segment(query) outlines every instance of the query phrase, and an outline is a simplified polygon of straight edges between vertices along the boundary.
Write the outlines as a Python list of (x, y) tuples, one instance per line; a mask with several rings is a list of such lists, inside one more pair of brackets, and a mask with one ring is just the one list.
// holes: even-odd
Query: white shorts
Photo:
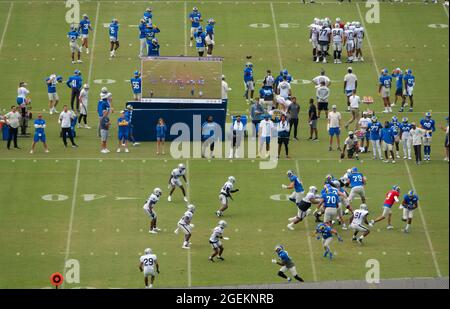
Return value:
[(247, 81), (246, 83), (245, 81), (245, 86), (247, 90), (249, 90), (253, 91), (254, 89), (254, 81)]
[(188, 224), (184, 224), (178, 223), (179, 230), (180, 229), (181, 229), (185, 235), (190, 235), (192, 232), (191, 226)]
[(211, 242), (210, 240), (210, 243), (213, 249), (220, 249), (218, 248), (222, 246), (222, 245), (220, 241), (215, 242)]
[(423, 145), (426, 146), (431, 146), (432, 138), (433, 137), (423, 137)]
[(389, 207), (383, 206), (383, 211), (382, 216), (385, 217), (386, 217), (392, 213), (392, 209)]
[(79, 52), (81, 52), (81, 50), (78, 44), (76, 43), (72, 43), (71, 41), (70, 46), (69, 44), (72, 53)]
[(313, 49), (317, 49), (318, 47), (318, 41), (316, 40), (312, 40), (311, 42)]
[(207, 45), (215, 45), (215, 43), (213, 39), (212, 40), (208, 34), (205, 38), (205, 41)]
[(334, 42), (333, 45), (333, 50), (338, 51), (342, 51), (342, 42)]
[(329, 222), (335, 219), (336, 219), (337, 215), (337, 209), (335, 208), (330, 207), (326, 207), (325, 209), (324, 216), (324, 222)]
[(301, 203), (299, 202), (303, 199), (304, 195), (304, 192), (296, 192), (294, 191), (290, 196), (289, 194), (289, 199), (291, 200), (295, 200), (295, 203)]
[(142, 98), (142, 94), (140, 93), (136, 94), (133, 94), (134, 101), (135, 100), (140, 101)]
[(363, 40), (361, 39), (357, 39), (356, 42), (356, 49), (361, 49), (363, 45)]
[(219, 194), (219, 200), (221, 204), (225, 206), (226, 205), (228, 205), (229, 197), (228, 197), (223, 194)]
[(353, 51), (355, 46), (355, 44), (353, 40), (349, 40), (351, 41), (347, 41), (346, 44), (346, 50), (349, 51)]
[(413, 88), (415, 87), (407, 87), (405, 91), (405, 95), (412, 96), (413, 96)]
[(171, 179), (170, 183), (172, 187), (176, 187), (174, 186), (181, 187), (182, 185), (182, 183), (180, 179), (178, 178), (171, 178)]
[(298, 274), (296, 270), (296, 267), (294, 266), (290, 268), (285, 267), (287, 266), (282, 266), (280, 269), (280, 271), (284, 273), (288, 270), (289, 270), (293, 277), (294, 275), (294, 277)]
[(143, 208), (145, 213), (146, 213), (148, 217), (152, 220), (156, 219), (157, 217), (155, 212), (150, 212), (147, 208)]
[(382, 141), (382, 151), (392, 151), (393, 149), (393, 145), (391, 144), (385, 143), (387, 142)]
[(381, 96), (382, 98), (386, 98), (390, 97), (390, 93), (391, 89), (389, 88), (387, 88), (383, 86), (381, 89)]
[(114, 43), (119, 41), (118, 38), (114, 37), (115, 36), (110, 36), (110, 42), (114, 42)]
[(356, 195), (360, 196), (361, 199), (365, 198), (365, 190), (363, 186), (355, 186), (357, 187), (353, 187), (350, 192), (349, 198), (348, 198), (350, 202), (354, 199)]
[(80, 103), (80, 114), (85, 115), (87, 115), (88, 111), (87, 107), (85, 106), (87, 105), (81, 104), (81, 101)]
[(154, 268), (144, 268), (144, 277), (148, 277), (151, 276), (155, 277), (156, 276), (156, 272)]
[(413, 218), (414, 210), (409, 210), (411, 209), (404, 208), (403, 211), (403, 219), (411, 219)]
[(352, 224), (354, 223), (350, 224), (350, 228), (355, 231), (361, 232), (365, 232), (369, 231), (369, 229), (363, 225), (361, 224)]
[(59, 101), (59, 97), (57, 93), (56, 92), (54, 93), (48, 93), (48, 97), (50, 101)]
[(333, 238), (331, 237), (330, 237), (326, 239), (322, 239), (322, 245), (325, 247), (329, 247), (329, 245), (330, 245)]
[(81, 38), (84, 39), (88, 39), (89, 38), (89, 34), (81, 34)]

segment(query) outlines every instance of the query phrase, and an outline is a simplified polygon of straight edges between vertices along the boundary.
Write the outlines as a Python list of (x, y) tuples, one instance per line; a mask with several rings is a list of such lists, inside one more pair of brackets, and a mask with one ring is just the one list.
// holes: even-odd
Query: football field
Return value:
[[(90, 287), (97, 288), (142, 288), (144, 282), (137, 266), (144, 249), (150, 246), (158, 257), (161, 270), (154, 287), (183, 287), (278, 283), (285, 281), (276, 276), (279, 267), (271, 263), (275, 244), (283, 244), (305, 281), (364, 280), (372, 259), (379, 262), (381, 278), (448, 277), (449, 253), (449, 166), (444, 160), (444, 133), (440, 128), (448, 115), (449, 90), (448, 7), (418, 2), (380, 3), (379, 23), (366, 22), (367, 9), (364, 2), (340, 3), (329, 1), (308, 5), (293, 1), (80, 1), (80, 11), (90, 16), (94, 29), (90, 36), (90, 54), (82, 53), (83, 64), (71, 65), (67, 36), (66, 7), (64, 1), (0, 1), (0, 114), (5, 114), (16, 101), (17, 86), (20, 81), (26, 81), (31, 94), (34, 117), (40, 110), (47, 121), (46, 130), (50, 153), (43, 153), (42, 145), (30, 156), (31, 138), (19, 138), (20, 150), (7, 150), (5, 141), (0, 148), (0, 288), (49, 288), (49, 276), (55, 272), (65, 273), (71, 270), (71, 259), (80, 262), (80, 283), (65, 282), (64, 288)], [(146, 143), (130, 148), (130, 153), (101, 154), (96, 130), (77, 129), (78, 149), (64, 148), (59, 136), (58, 115), (48, 115), (46, 77), (53, 73), (63, 76), (65, 81), (76, 69), (81, 70), (84, 81), (90, 85), (89, 124), (97, 127), (96, 104), (101, 87), (106, 86), (113, 95), (115, 111), (121, 110), (132, 96), (129, 80), (140, 66), (137, 24), (147, 6), (152, 6), (155, 22), (161, 30), (158, 38), (163, 56), (197, 55), (195, 48), (189, 48), (189, 26), (187, 16), (196, 5), (206, 19), (211, 17), (216, 20), (216, 44), (213, 55), (224, 57), (223, 71), (232, 90), (229, 94), (229, 115), (249, 114), (249, 106), (244, 99), (243, 72), (246, 56), (251, 55), (256, 79), (262, 80), (268, 68), (277, 75), (280, 69), (287, 68), (294, 79), (292, 90), (301, 106), (299, 140), (290, 142), (291, 159), (280, 159), (275, 169), (260, 169), (260, 159), (218, 159), (172, 158), (166, 144), (166, 155), (156, 155), (156, 143)], [(361, 160), (340, 160), (338, 151), (329, 152), (325, 119), (319, 119), (319, 142), (308, 142), (307, 101), (316, 94), (311, 80), (323, 68), (332, 81), (330, 104), (336, 104), (346, 120), (350, 119), (342, 86), (347, 64), (313, 64), (308, 27), (314, 17), (361, 21), (367, 32), (363, 48), (365, 62), (351, 64), (358, 79), (359, 96), (374, 96), (373, 107), (382, 123), (393, 115), (382, 115), (382, 100), (377, 94), (379, 73), (382, 68), (411, 68), (416, 76), (414, 112), (397, 113), (398, 107), (393, 108), (396, 115), (417, 122), (430, 110), (438, 128), (433, 136), (432, 161), (418, 166), (413, 161), (399, 159), (395, 165), (372, 160), (372, 154), (361, 154)], [(351, 242), (351, 232), (337, 228), (345, 242), (332, 241), (335, 260), (323, 259), (321, 242), (312, 235), (315, 226), (314, 217), (309, 217), (292, 231), (286, 229), (287, 219), (295, 215), (298, 209), (285, 198), (290, 192), (280, 187), (288, 182), (286, 171), (290, 169), (299, 174), (306, 188), (313, 184), (320, 188), (327, 173), (339, 177), (355, 165), (367, 178), (366, 190), (371, 220), (380, 214), (385, 195), (395, 183), (402, 188), (402, 195), (413, 188), (420, 197), (420, 207), (415, 213), (410, 234), (402, 233), (401, 209), (393, 208), (393, 230), (386, 230), (386, 221), (375, 224), (363, 247)], [(172, 232), (186, 208), (178, 189), (171, 203), (167, 202), (167, 182), (170, 173), (180, 162), (187, 166), (189, 200), (196, 206), (191, 250), (182, 250), (182, 236)], [(236, 178), (237, 192), (223, 218), (229, 223), (224, 235), (231, 239), (223, 241), (225, 261), (208, 262), (211, 249), (208, 239), (218, 220), (214, 213), (219, 206), (219, 190), (230, 174)], [(163, 195), (157, 206), (158, 225), (163, 231), (157, 235), (148, 234), (148, 219), (141, 207), (154, 187), (162, 187)], [(108, 25), (113, 17), (120, 21), (120, 46), (115, 59), (109, 59)], [(70, 103), (70, 90), (62, 83), (58, 89), (61, 105)], [(115, 150), (117, 126), (113, 125), (110, 150)], [(114, 125), (118, 117), (116, 113), (110, 116)]]

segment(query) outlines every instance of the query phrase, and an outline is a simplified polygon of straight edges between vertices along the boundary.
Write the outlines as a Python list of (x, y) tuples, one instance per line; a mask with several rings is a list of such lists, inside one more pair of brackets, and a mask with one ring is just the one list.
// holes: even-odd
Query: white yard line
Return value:
[(97, 5), (95, 20), (96, 25), (95, 26), (93, 37), (93, 41), (90, 43), (92, 44), (90, 54), (90, 59), (88, 75), (87, 83), (90, 84), (91, 80), (93, 67), (94, 57), (94, 53), (96, 40), (96, 36), (98, 27), (100, 27), (99, 17), (100, 7), (100, 2), (98, 2)]
[(371, 55), (375, 68), (376, 72), (376, 76), (378, 76), (380, 72), (376, 59), (371, 42), (369, 35), (368, 29), (365, 24), (364, 19), (364, 17), (359, 6), (359, 3), (356, 3), (356, 5), (360, 18), (360, 19), (365, 31), (365, 36), (367, 39), (367, 41)]
[[(192, 249), (188, 249), (187, 252), (187, 265), (188, 283), (188, 287), (191, 287), (192, 285), (192, 279), (191, 260), (191, 254), (190, 250)], [(189, 204), (191, 202), (190, 199), (190, 187), (191, 183), (190, 172), (189, 160), (186, 160), (186, 172), (187, 180), (189, 183), (188, 187), (187, 185), (186, 188), (186, 192)]]
[[(75, 209), (76, 201), (78, 186), (78, 182), (80, 166), (80, 160), (77, 160), (76, 171), (74, 181), (73, 192), (73, 196), (71, 205), (71, 209), (69, 223), (67, 238), (65, 254), (64, 263), (64, 278), (66, 275), (66, 271), (65, 264), (69, 257), (71, 244), (71, 238), (73, 230), (74, 213)], [(62, 286), (63, 288), (64, 286), (64, 281)]]
[[(310, 256), (312, 271), (313, 277), (313, 281), (316, 282), (317, 280), (317, 276), (314, 257), (312, 244), (311, 237), (309, 231), (309, 227), (308, 220), (303, 220), (307, 233), (306, 233), (308, 245)], [(295, 160), (297, 176), (298, 175), (300, 174), (299, 163), (298, 165), (298, 160)]]
[(446, 6), (442, 5), (443, 8), (447, 16), (447, 18), (449, 18), (449, 14), (448, 10)]
[[(419, 215), (420, 213), (421, 220), (425, 233), (430, 251), (431, 251), (433, 262), (435, 267), (436, 273), (438, 277), (442, 277), (442, 276), (439, 265), (437, 260), (436, 255), (427, 226), (425, 219), (425, 217), (421, 207), (418, 207)], [(417, 193), (409, 166), (406, 160), (404, 162), (412, 189)]]
[[(155, 157), (151, 158), (146, 157), (142, 158), (122, 158), (92, 157), (84, 157), (86, 158), (78, 157), (55, 158), (39, 157), (34, 157), (32, 158), (0, 158), (0, 161), (27, 161), (31, 160), (42, 161), (69, 161), (73, 160), (86, 161), (146, 161), (162, 161), (165, 163), (167, 163), (163, 161), (179, 161), (179, 159), (172, 158), (168, 158), (164, 159)], [(339, 162), (339, 159), (333, 158), (299, 158), (295, 160), (302, 161), (334, 161)], [(262, 159), (250, 158), (240, 158), (233, 161), (234, 162), (245, 162), (249, 161), (262, 162), (267, 161)], [(223, 158), (215, 158), (210, 161), (229, 161), (231, 160), (225, 157)], [(208, 162), (208, 160), (201, 158), (191, 158), (190, 161), (203, 161)], [(286, 159), (278, 159), (281, 161), (292, 162), (292, 160)]]
[(184, 56), (187, 56), (188, 52), (187, 43), (188, 45), (187, 35), (188, 37), (188, 31), (187, 22), (188, 24), (187, 17), (187, 3), (188, 2), (184, 1), (184, 15), (183, 19), (184, 27)]
[(282, 60), (280, 46), (279, 42), (278, 29), (276, 21), (275, 13), (274, 9), (273, 4), (274, 3), (270, 2), (271, 13), (272, 15), (273, 25), (275, 37), (275, 42), (276, 44), (278, 57), (280, 70), (284, 69), (283, 68), (283, 65)]
[(0, 53), (1, 51), (4, 43), (4, 39), (5, 39), (8, 27), (12, 13), (13, 8), (14, 4), (14, 2), (11, 2), (8, 13), (4, 27), (0, 42)]

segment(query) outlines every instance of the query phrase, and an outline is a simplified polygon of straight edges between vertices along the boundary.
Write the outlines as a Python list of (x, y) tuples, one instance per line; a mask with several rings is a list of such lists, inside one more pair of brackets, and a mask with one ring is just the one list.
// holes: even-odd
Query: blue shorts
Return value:
[(43, 141), (41, 142), (46, 143), (46, 135), (44, 134), (39, 134), (35, 133), (34, 138), (35, 139), (33, 139), (35, 143), (40, 142), (38, 141)]
[(340, 128), (330, 128), (329, 131), (329, 135), (331, 136), (335, 136), (333, 135), (339, 136), (340, 134)]
[(158, 141), (165, 141), (165, 136), (163, 135), (157, 135), (156, 137)]
[(346, 96), (349, 97), (353, 94), (353, 90), (345, 90)]
[(386, 207), (391, 208), (392, 206), (393, 205), (385, 204), (382, 206)]
[(263, 137), (261, 138), (261, 142), (264, 143), (265, 141), (266, 144), (270, 144), (270, 136), (266, 136), (268, 137)]
[(118, 137), (119, 141), (123, 140), (125, 140), (123, 139), (128, 140), (128, 135), (129, 137), (128, 131), (119, 131), (118, 133)]
[(17, 104), (20, 105), (24, 103), (25, 103), (25, 99), (21, 97), (17, 97), (16, 100)]

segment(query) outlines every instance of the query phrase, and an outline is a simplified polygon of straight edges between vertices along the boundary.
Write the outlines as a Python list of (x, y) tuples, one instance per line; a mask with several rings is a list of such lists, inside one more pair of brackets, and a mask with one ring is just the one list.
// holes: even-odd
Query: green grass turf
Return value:
[[(166, 183), (170, 171), (180, 161), (155, 156), (155, 145), (147, 142), (128, 153), (101, 156), (94, 130), (78, 130), (79, 149), (65, 149), (58, 137), (57, 116), (43, 115), (48, 122), (47, 135), (51, 152), (45, 155), (39, 145), (33, 158), (28, 154), (30, 139), (18, 139), (22, 150), (7, 151), (4, 145), (0, 149), (0, 167), (4, 181), (0, 189), (2, 200), (0, 207), (0, 288), (49, 287), (48, 276), (55, 271), (63, 272), (77, 164), (80, 159), (69, 256), (81, 262), (81, 281), (79, 285), (69, 284), (65, 287), (142, 287), (142, 277), (137, 270), (138, 254), (146, 247), (152, 247), (160, 259), (162, 272), (156, 285), (165, 287), (188, 286), (188, 253), (181, 249), (182, 236), (171, 233), (185, 208), (177, 192), (174, 204), (168, 205)], [(364, 279), (366, 270), (365, 262), (372, 257), (380, 261), (382, 278), (438, 276), (420, 214), (416, 212), (411, 235), (402, 235), (399, 209), (394, 209), (394, 231), (385, 231), (385, 222), (375, 226), (364, 247), (354, 246), (349, 240), (350, 232), (343, 232), (345, 242), (331, 244), (337, 254), (335, 262), (322, 260), (320, 243), (312, 237), (312, 256), (307, 242), (314, 223), (308, 218), (308, 228), (300, 222), (294, 232), (286, 231), (287, 219), (295, 214), (295, 207), (289, 203), (271, 200), (269, 196), (284, 193), (279, 186), (286, 181), (285, 170), (296, 169), (296, 159), (305, 185), (319, 185), (327, 173), (339, 175), (356, 163), (368, 178), (367, 194), (371, 216), (378, 215), (386, 191), (394, 184), (399, 184), (404, 192), (412, 187), (404, 161), (390, 166), (370, 160), (370, 155), (364, 155), (361, 162), (339, 161), (337, 152), (327, 152), (324, 119), (319, 122), (320, 143), (307, 142), (306, 101), (315, 94), (313, 85), (300, 83), (292, 88), (302, 107), (300, 122), (300, 142), (291, 142), (292, 160), (281, 160), (275, 170), (259, 170), (257, 161), (189, 160), (190, 192), (192, 202), (197, 206), (191, 256), (191, 282), (192, 286), (280, 282), (275, 275), (277, 268), (270, 263), (274, 244), (283, 243), (297, 264), (297, 268), (307, 281), (314, 280), (311, 255), (315, 265), (317, 280)], [(44, 1), (15, 1), (0, 53), (0, 110), (15, 104), (16, 88), (19, 80), (26, 80), (32, 93), (34, 112), (47, 108), (45, 77), (55, 72), (67, 77), (78, 67), (87, 81), (91, 67), (90, 124), (95, 127), (95, 111), (97, 96), (104, 84), (94, 84), (94, 80), (116, 80), (107, 86), (113, 94), (116, 109), (120, 109), (132, 96), (130, 85), (126, 82), (139, 67), (137, 31), (135, 26), (147, 4), (143, 2), (100, 2), (98, 22), (95, 18), (98, 2), (82, 2), (81, 11), (89, 14), (97, 30), (93, 61), (83, 53), (84, 64), (74, 66), (70, 64), (66, 37), (65, 8), (62, 2)], [(205, 17), (214, 17), (217, 22), (215, 55), (224, 56), (224, 71), (231, 88), (229, 104), (230, 114), (247, 113), (248, 106), (243, 99), (242, 71), (246, 55), (252, 55), (256, 77), (261, 80), (267, 67), (274, 72), (285, 66), (297, 80), (311, 80), (324, 67), (332, 81), (332, 101), (342, 111), (345, 105), (341, 82), (347, 65), (320, 64), (310, 63), (310, 46), (307, 40), (307, 26), (315, 16), (360, 20), (356, 4), (299, 5), (293, 2), (273, 2), (273, 17), (270, 2), (256, 1), (248, 2), (231, 1), (195, 3), (187, 2), (187, 11), (196, 4)], [(366, 24), (378, 68), (412, 67), (417, 79), (415, 113), (406, 113), (411, 121), (418, 121), (425, 111), (432, 110), (439, 127), (448, 113), (448, 28), (434, 29), (429, 24), (448, 24), (448, 16), (440, 5), (411, 4), (381, 4), (381, 24)], [(425, 220), (441, 274), (448, 277), (448, 165), (442, 161), (443, 133), (438, 131), (433, 140), (433, 161), (420, 168), (408, 162), (414, 184), (419, 194)], [(162, 31), (159, 36), (162, 55), (181, 55), (185, 48), (184, 2), (153, 2), (155, 21)], [(232, 239), (224, 243), (226, 262), (209, 264), (206, 259), (210, 251), (208, 237), (217, 220), (214, 216), (219, 188), (230, 174), (236, 176), (240, 190), (224, 219), (230, 224), (225, 233)], [(374, 110), (381, 112), (381, 102), (377, 95), (377, 74), (366, 38), (364, 45), (365, 64), (352, 64), (359, 81), (360, 95), (372, 95), (375, 99)], [(161, 186), (165, 194), (157, 209), (160, 227), (167, 230), (156, 236), (147, 234), (147, 220), (141, 208), (146, 195), (156, 186)], [(118, 18), (122, 26), (120, 34), (121, 47), (117, 59), (108, 59), (108, 34), (102, 23), (109, 23), (112, 17)], [(277, 28), (281, 58), (279, 62), (272, 17), (278, 23), (297, 23), (299, 28)], [(3, 33), (11, 2), (0, 1), (0, 34)], [(61, 202), (45, 202), (40, 196), (51, 193), (67, 195), (68, 199)], [(62, 104), (68, 103), (70, 91), (62, 84), (58, 90)], [(107, 197), (89, 202), (83, 200), (83, 194), (99, 194)], [(250, 28), (253, 23), (271, 24), (270, 28)], [(115, 197), (134, 197), (138, 199), (117, 201)], [(187, 47), (188, 55), (196, 55), (195, 49)], [(16, 275), (20, 272), (31, 274), (25, 279)], [(115, 128), (110, 143), (115, 143)], [(361, 12), (365, 14), (364, 4), (360, 4)], [(388, 118), (380, 114), (381, 121)]]

